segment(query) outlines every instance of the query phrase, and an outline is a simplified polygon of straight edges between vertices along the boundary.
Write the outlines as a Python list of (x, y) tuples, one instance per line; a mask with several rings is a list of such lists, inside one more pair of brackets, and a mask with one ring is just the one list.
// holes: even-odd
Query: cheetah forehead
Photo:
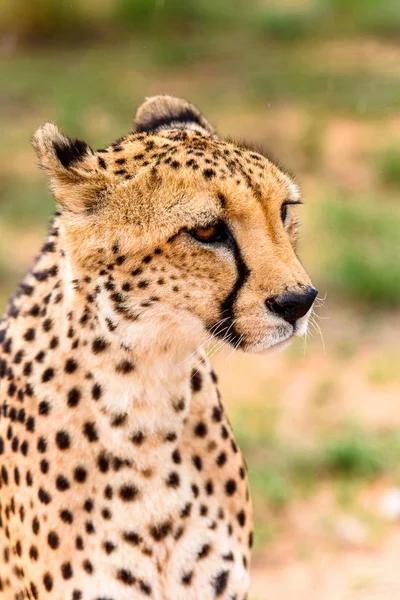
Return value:
[(98, 236), (97, 226), (120, 228), (128, 225), (138, 234), (162, 229), (164, 235), (173, 235), (179, 227), (204, 224), (226, 212), (233, 211), (239, 214), (250, 210), (255, 201), (265, 205), (274, 201), (280, 202), (298, 195), (297, 189), (289, 176), (263, 152), (250, 146), (217, 137), (214, 129), (197, 109), (186, 101), (166, 96), (159, 96), (149, 99), (137, 110), (136, 130), (95, 153), (85, 142), (64, 136), (55, 125), (47, 124), (36, 132), (33, 141), (42, 168), (48, 173), (54, 196), (70, 220), (81, 225), (83, 220), (72, 217), (91, 216), (90, 225)]

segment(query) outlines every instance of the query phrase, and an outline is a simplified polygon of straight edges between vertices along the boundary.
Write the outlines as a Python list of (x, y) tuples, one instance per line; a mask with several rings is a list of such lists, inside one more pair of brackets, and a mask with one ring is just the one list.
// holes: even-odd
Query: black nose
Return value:
[(280, 296), (271, 297), (266, 300), (266, 304), (268, 309), (281, 317), (291, 324), (305, 315), (311, 307), (318, 293), (316, 289), (312, 287), (307, 287), (303, 292), (288, 292)]

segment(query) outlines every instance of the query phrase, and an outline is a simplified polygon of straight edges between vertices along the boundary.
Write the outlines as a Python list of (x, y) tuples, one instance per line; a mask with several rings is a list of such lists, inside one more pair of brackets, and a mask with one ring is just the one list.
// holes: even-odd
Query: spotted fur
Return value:
[[(282, 204), (299, 199), (293, 181), (261, 153), (219, 138), (198, 110), (183, 101), (164, 96), (148, 100), (137, 112), (136, 131), (95, 153), (85, 142), (64, 137), (52, 123), (40, 128), (32, 140), (59, 207), (40, 255), (11, 300), (0, 326), (0, 598), (4, 600), (36, 599), (71, 600), (212, 600), (243, 600), (247, 596), (250, 553), (253, 538), (251, 505), (244, 461), (237, 446), (218, 393), (217, 379), (201, 346), (211, 334), (245, 350), (261, 351), (304, 332), (307, 317), (292, 325), (268, 310), (266, 299), (288, 289), (308, 287), (309, 281), (294, 252), (295, 219), (290, 210), (282, 222)], [(190, 232), (223, 220), (229, 233), (223, 244), (201, 244)]]

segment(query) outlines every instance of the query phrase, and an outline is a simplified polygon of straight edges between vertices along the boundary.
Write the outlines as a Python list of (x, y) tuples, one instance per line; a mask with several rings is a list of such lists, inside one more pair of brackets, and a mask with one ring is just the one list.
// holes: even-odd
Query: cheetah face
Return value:
[(148, 99), (140, 108), (136, 118), (136, 131), (103, 150), (93, 152), (86, 143), (64, 137), (54, 125), (47, 124), (36, 132), (34, 143), (42, 166), (49, 174), (55, 197), (61, 208), (61, 231), (68, 267), (74, 280), (93, 282), (99, 319), (112, 331), (121, 336), (121, 342), (129, 344), (140, 332), (176, 344), (177, 340), (200, 343), (212, 335), (244, 350), (258, 352), (285, 345), (292, 337), (304, 335), (316, 292), (296, 255), (295, 247), (297, 222), (294, 205), (301, 204), (298, 189), (290, 178), (262, 153), (217, 137), (211, 126), (193, 106), (184, 101), (165, 96)]

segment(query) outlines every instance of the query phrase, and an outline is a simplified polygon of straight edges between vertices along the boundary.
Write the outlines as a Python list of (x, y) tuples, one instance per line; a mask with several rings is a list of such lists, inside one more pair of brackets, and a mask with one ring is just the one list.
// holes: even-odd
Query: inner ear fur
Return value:
[(135, 127), (137, 132), (149, 132), (156, 133), (163, 130), (174, 129), (186, 129), (198, 131), (206, 135), (214, 135), (215, 131), (213, 127), (205, 118), (197, 108), (186, 100), (166, 95), (160, 95), (149, 98), (138, 108), (135, 119)]
[(104, 193), (106, 182), (106, 175), (100, 172), (97, 166), (96, 156), (88, 144), (82, 140), (69, 138), (61, 133), (54, 123), (47, 123), (36, 131), (32, 138), (32, 143), (38, 157), (40, 166), (48, 176), (53, 194), (57, 202), (64, 208), (72, 212), (92, 211), (100, 202)]

